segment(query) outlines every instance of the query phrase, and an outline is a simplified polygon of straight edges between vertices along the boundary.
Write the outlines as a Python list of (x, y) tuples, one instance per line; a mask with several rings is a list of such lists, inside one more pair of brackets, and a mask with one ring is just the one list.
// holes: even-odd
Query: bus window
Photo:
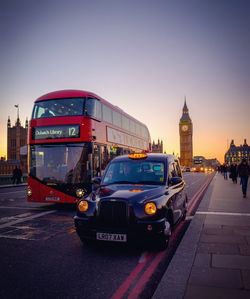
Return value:
[(98, 100), (91, 98), (87, 98), (85, 102), (85, 104), (84, 115), (89, 116), (96, 117), (94, 118), (101, 119), (101, 104)]
[(122, 121), (121, 114), (119, 112), (113, 111), (113, 124), (119, 127), (123, 126), (122, 125)]
[(128, 131), (129, 131), (129, 120), (126, 116), (122, 115), (122, 128)]
[(103, 120), (109, 123), (112, 123), (112, 110), (108, 107), (106, 105), (102, 105), (103, 109)]

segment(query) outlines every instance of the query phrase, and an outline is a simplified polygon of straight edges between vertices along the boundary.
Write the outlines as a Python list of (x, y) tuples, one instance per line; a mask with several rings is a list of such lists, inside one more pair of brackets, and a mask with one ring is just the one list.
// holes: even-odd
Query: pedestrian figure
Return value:
[(17, 183), (18, 169), (16, 165), (15, 167), (12, 174), (12, 183), (15, 184)]
[(225, 162), (222, 166), (222, 172), (224, 176), (224, 179), (227, 180), (228, 178), (227, 174), (228, 170), (227, 164)]
[(22, 180), (22, 171), (20, 167), (18, 167), (17, 170), (16, 176), (17, 180), (17, 184), (20, 184)]
[(237, 174), (238, 176), (237, 169), (237, 165), (238, 164), (235, 163), (231, 164), (230, 169), (230, 178), (232, 179), (233, 183), (237, 184)]
[(239, 164), (238, 168), (238, 172), (241, 182), (243, 197), (245, 198), (247, 194), (247, 190), (248, 180), (250, 172), (250, 168), (248, 164), (246, 159), (243, 158), (241, 163)]

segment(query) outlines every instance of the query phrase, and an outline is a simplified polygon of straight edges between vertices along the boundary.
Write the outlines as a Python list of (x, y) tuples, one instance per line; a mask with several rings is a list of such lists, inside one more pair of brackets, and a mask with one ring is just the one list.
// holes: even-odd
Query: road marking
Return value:
[(76, 229), (74, 227), (70, 227), (72, 228), (69, 228), (67, 232), (69, 233), (67, 234), (72, 234), (76, 232)]
[(217, 212), (201, 211), (197, 211), (196, 214), (207, 215), (217, 215), (226, 216), (224, 215), (229, 216), (243, 216), (250, 217), (250, 213), (239, 213), (223, 212)]
[(23, 207), (7, 206), (0, 206), (0, 209), (16, 209), (31, 210), (43, 211), (45, 210), (44, 207), (40, 208), (32, 207), (34, 208), (30, 207)]
[(147, 266), (147, 263), (156, 255), (150, 252), (145, 252), (145, 256), (143, 260), (135, 266), (135, 267), (132, 271), (118, 288), (112, 296), (111, 299), (121, 299), (124, 295), (129, 289), (143, 269)]
[[(28, 240), (28, 239), (27, 237), (19, 236), (6, 235), (0, 234), (0, 238), (14, 239), (21, 240)], [(29, 239), (30, 240), (35, 240), (33, 239)]]
[[(132, 271), (122, 283), (115, 292), (110, 299), (122, 299), (127, 292), (128, 294), (127, 298), (132, 299), (138, 299), (143, 289), (158, 266), (170, 253), (171, 248), (166, 250), (156, 253), (152, 253), (147, 252), (141, 255), (139, 261), (135, 267)], [(188, 207), (189, 209), (194, 207), (197, 201), (203, 194), (210, 183), (212, 181), (213, 177), (212, 178), (208, 178), (202, 186), (190, 200)], [(171, 237), (171, 242), (179, 236), (180, 232), (183, 228), (185, 222), (183, 221), (175, 230)], [(192, 219), (193, 215), (187, 215), (187, 220)]]
[[(10, 206), (12, 207), (8, 206), (0, 206), (0, 209), (7, 209), (22, 210), (31, 210), (42, 211), (46, 210), (45, 207), (38, 208), (34, 207), (17, 207), (13, 206), (15, 207)], [(48, 204), (49, 207), (52, 205)]]
[(148, 252), (143, 252), (140, 257), (138, 263), (145, 263), (145, 262), (147, 258)]
[(11, 222), (0, 225), (0, 229), (3, 228), (8, 227), (14, 225), (18, 223), (24, 222), (30, 220), (41, 217), (48, 214), (54, 213), (57, 211), (45, 211), (47, 212), (40, 213), (35, 215), (20, 219), (12, 221)]
[(6, 193), (7, 192), (3, 193), (0, 193), (0, 195), (8, 195), (14, 193), (22, 193), (20, 192), (24, 193), (27, 191), (25, 190), (21, 190), (17, 191), (13, 191)]

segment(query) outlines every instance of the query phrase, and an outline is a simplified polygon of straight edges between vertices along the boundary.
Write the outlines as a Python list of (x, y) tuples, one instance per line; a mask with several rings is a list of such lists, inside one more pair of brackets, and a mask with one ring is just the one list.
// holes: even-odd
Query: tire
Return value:
[(183, 221), (187, 220), (186, 219), (187, 211), (187, 204), (188, 200), (187, 195), (186, 196), (183, 206), (184, 211), (182, 216), (181, 219)]
[(167, 231), (162, 232), (162, 234), (160, 234), (160, 235), (156, 237), (156, 246), (158, 250), (162, 251), (166, 249), (167, 249), (167, 248), (169, 244), (172, 232), (172, 228), (171, 223), (167, 221), (165, 222), (168, 222), (169, 226)]
[(93, 240), (82, 237), (79, 236), (82, 243), (84, 245), (89, 247), (90, 245), (90, 247), (94, 245), (95, 241)]
[(170, 235), (168, 236), (164, 235), (166, 234), (162, 234), (156, 238), (156, 249), (160, 251), (162, 251), (166, 250), (169, 244), (170, 239)]

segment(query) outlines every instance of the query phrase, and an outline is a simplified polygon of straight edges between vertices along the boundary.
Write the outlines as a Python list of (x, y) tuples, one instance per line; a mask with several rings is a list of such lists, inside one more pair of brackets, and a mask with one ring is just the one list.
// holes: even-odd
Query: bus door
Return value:
[(102, 176), (101, 175), (101, 151), (100, 147), (102, 147), (98, 144), (93, 144), (92, 159), (92, 177)]
[(104, 173), (105, 168), (110, 160), (109, 150), (108, 149), (107, 145), (95, 144), (94, 143), (93, 150), (92, 164), (93, 166), (93, 176), (102, 176)]

